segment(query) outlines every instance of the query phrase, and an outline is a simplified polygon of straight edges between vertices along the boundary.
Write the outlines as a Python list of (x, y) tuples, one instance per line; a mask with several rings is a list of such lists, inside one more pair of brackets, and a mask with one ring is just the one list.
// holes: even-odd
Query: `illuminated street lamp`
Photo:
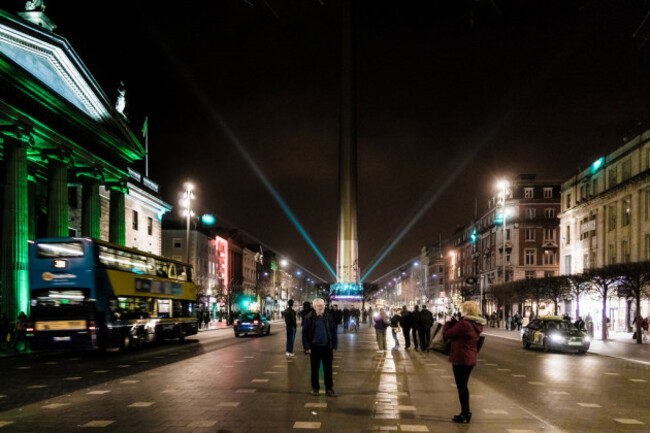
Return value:
[[(506, 203), (507, 196), (510, 194), (509, 187), (509, 182), (506, 180), (502, 180), (498, 182), (497, 186), (499, 190), (498, 195), (498, 205), (500, 204), (502, 207), (502, 218), (503, 222), (502, 231), (503, 243), (502, 241), (503, 248), (502, 255), (502, 259), (503, 283), (506, 284), (506, 222), (507, 220)], [(505, 308), (502, 313), (505, 317)], [(482, 304), (482, 298), (481, 301)]]
[(190, 224), (190, 220), (194, 213), (192, 209), (192, 202), (195, 198), (193, 191), (194, 187), (192, 183), (186, 182), (184, 185), (183, 201), (182, 199), (181, 204), (183, 208), (183, 214), (186, 218), (186, 262), (190, 263), (189, 248)]

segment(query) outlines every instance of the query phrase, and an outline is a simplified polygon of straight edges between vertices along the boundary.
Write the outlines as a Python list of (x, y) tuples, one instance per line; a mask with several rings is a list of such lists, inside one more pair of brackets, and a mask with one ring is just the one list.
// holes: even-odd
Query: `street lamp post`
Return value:
[[(507, 280), (506, 275), (506, 222), (507, 218), (506, 207), (506, 199), (509, 191), (508, 190), (509, 184), (507, 180), (503, 180), (499, 182), (500, 193), (499, 193), (502, 206), (502, 217), (503, 221), (502, 232), (503, 241), (502, 264), (503, 284), (505, 284)], [(505, 308), (502, 312), (502, 315), (505, 319)]]
[(186, 217), (186, 262), (190, 264), (190, 251), (189, 247), (190, 231), (190, 222), (191, 218), (194, 214), (192, 207), (192, 202), (195, 198), (193, 192), (194, 187), (192, 183), (188, 182), (184, 184), (185, 191), (183, 197), (184, 199), (182, 203), (184, 208), (184, 214)]

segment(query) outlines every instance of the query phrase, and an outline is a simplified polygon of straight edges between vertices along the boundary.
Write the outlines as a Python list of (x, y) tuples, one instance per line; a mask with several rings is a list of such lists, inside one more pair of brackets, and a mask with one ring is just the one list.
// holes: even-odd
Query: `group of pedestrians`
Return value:
[(405, 305), (400, 309), (394, 306), (390, 319), (386, 317), (387, 314), (384, 307), (379, 307), (379, 312), (375, 318), (375, 328), (377, 335), (378, 348), (379, 352), (386, 352), (385, 331), (388, 326), (391, 327), (393, 339), (395, 343), (393, 349), (397, 349), (400, 347), (398, 335), (403, 334), (405, 351), (411, 348), (411, 339), (413, 340), (414, 351), (428, 351), (431, 335), (431, 328), (434, 322), (434, 317), (430, 310), (424, 304), (421, 309), (417, 304), (411, 312)]
[(18, 350), (18, 344), (22, 342), (24, 351), (29, 351), (29, 340), (27, 337), (27, 330), (29, 319), (27, 315), (22, 311), (17, 317), (14, 326), (12, 327), (5, 313), (0, 313), (0, 350), (10, 350), (8, 349)]
[[(320, 392), (319, 372), (322, 365), (325, 392), (328, 397), (335, 397), (332, 366), (334, 353), (338, 348), (338, 338), (339, 312), (338, 308), (328, 309), (322, 299), (316, 298), (311, 306), (306, 301), (301, 312), (302, 324), (301, 339), (304, 353), (310, 356), (311, 372), (310, 376), (311, 394), (317, 396)], [(453, 423), (469, 423), (472, 415), (470, 410), (468, 382), (472, 370), (477, 363), (479, 338), (487, 321), (478, 314), (478, 303), (469, 301), (462, 304), (458, 319), (454, 316), (444, 324), (443, 331), (444, 338), (450, 343), (450, 351), (449, 360), (452, 366), (462, 412), (452, 418)], [(409, 349), (411, 331), (416, 350), (428, 350), (431, 326), (434, 322), (434, 317), (424, 304), (421, 310), (417, 305), (412, 312), (405, 306), (393, 310), (390, 318), (384, 308), (380, 306), (374, 315), (368, 317), (369, 322), (374, 324), (380, 353), (386, 351), (386, 331), (390, 327), (397, 347), (399, 347), (398, 333), (403, 333), (405, 337), (405, 348)], [(289, 358), (294, 356), (294, 344), (297, 328), (296, 313), (293, 308), (294, 301), (289, 299), (287, 308), (283, 313), (287, 330), (286, 354)]]

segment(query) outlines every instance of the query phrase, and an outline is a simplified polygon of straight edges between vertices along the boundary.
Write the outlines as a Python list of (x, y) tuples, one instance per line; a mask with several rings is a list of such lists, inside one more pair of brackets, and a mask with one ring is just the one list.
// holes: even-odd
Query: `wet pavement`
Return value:
[(272, 336), (235, 338), (230, 328), (204, 332), (182, 343), (172, 342), (127, 353), (56, 353), (0, 359), (0, 432), (38, 432), (110, 431), (121, 432), (296, 432), (305, 431), (348, 432), (376, 432), (391, 431), (516, 433), (551, 432), (650, 432), (650, 412), (647, 407), (650, 367), (646, 363), (594, 354), (574, 355), (522, 349), (517, 333), (487, 328), (485, 345), (470, 381), (473, 418), (470, 425), (452, 424), (451, 417), (460, 411), (450, 364), (442, 354), (397, 350), (377, 354), (374, 331), (364, 326), (359, 332), (340, 334), (340, 347), (334, 363), (336, 398), (310, 395), (308, 357), (301, 353), (298, 334), (295, 359), (284, 356), (284, 326), (275, 321)]

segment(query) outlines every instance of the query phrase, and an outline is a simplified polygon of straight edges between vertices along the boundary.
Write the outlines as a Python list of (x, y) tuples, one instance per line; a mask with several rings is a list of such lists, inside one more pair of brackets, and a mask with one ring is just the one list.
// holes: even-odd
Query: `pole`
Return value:
[(187, 201), (186, 224), (186, 262), (190, 264), (190, 250), (189, 246), (190, 230), (191, 206), (192, 194), (191, 188), (188, 186), (186, 190)]
[[(503, 234), (502, 232), (503, 238), (503, 283), (505, 286), (506, 280), (506, 221), (507, 217), (506, 212), (506, 200), (507, 188), (505, 185), (502, 192), (503, 194)], [(503, 311), (502, 309), (502, 315), (505, 320), (505, 306)], [(498, 307), (498, 301), (497, 303), (497, 309)]]
[(145, 177), (149, 178), (149, 143), (148, 122), (148, 118), (147, 121), (145, 135)]

